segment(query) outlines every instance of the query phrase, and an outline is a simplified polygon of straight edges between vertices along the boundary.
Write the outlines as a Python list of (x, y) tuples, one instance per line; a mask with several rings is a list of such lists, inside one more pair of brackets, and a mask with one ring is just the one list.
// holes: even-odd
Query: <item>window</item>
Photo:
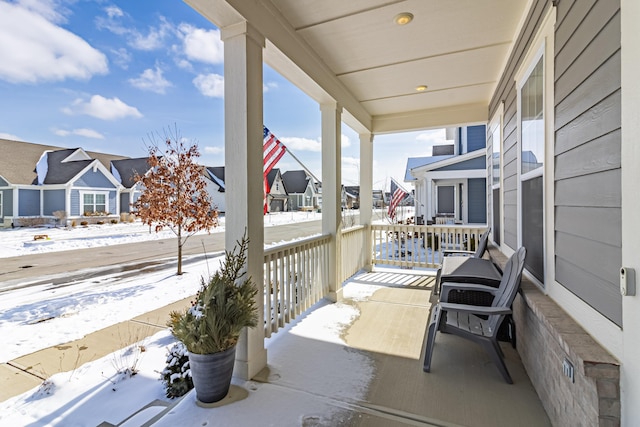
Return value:
[(545, 18), (520, 69), (516, 74), (517, 99), (518, 153), (517, 171), (518, 175), (518, 243), (527, 249), (525, 268), (537, 284), (544, 288), (548, 267), (546, 262), (551, 262), (554, 250), (553, 241), (553, 165), (546, 156), (553, 157), (554, 125), (553, 109), (554, 91), (554, 39), (555, 10), (553, 7)]
[(521, 89), (521, 100), (520, 104), (521, 110), (521, 174), (525, 175), (533, 171), (539, 170), (541, 174), (544, 158), (544, 146), (545, 142), (544, 133), (544, 100), (543, 57), (541, 57), (531, 72)]
[(82, 204), (82, 208), (81, 212), (85, 215), (100, 213), (108, 213), (107, 197), (107, 193), (82, 193), (81, 196)]
[(501, 178), (502, 174), (501, 170), (502, 160), (502, 125), (504, 110), (504, 105), (502, 102), (489, 125), (489, 135), (492, 147), (491, 154), (491, 191), (490, 195), (491, 203), (491, 231), (493, 240), (497, 245), (501, 244), (502, 225), (501, 220), (502, 216), (501, 203)]

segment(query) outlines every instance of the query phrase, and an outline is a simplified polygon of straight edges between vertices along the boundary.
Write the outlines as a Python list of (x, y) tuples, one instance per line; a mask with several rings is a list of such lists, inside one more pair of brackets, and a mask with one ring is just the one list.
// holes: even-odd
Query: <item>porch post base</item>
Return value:
[(341, 302), (343, 299), (343, 290), (341, 287), (340, 289), (333, 291), (335, 290), (330, 290), (325, 297), (327, 299), (332, 302)]

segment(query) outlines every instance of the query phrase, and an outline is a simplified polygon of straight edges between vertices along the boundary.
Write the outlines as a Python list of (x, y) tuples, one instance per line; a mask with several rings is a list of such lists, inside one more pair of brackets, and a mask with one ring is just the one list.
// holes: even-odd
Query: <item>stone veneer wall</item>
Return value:
[[(550, 298), (543, 294), (527, 278), (523, 277), (520, 296), (516, 298), (513, 306), (517, 340), (517, 351), (553, 425), (558, 426), (600, 426), (607, 427), (620, 425), (620, 375), (619, 362), (601, 346), (578, 324)], [(505, 264), (507, 258), (493, 246), (489, 250), (492, 260), (501, 267)], [(575, 383), (563, 374), (563, 362), (566, 357), (573, 365)]]

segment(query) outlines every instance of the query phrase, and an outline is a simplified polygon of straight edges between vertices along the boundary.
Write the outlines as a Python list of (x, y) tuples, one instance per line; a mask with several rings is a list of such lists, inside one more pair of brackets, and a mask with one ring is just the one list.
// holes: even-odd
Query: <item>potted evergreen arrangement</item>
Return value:
[(250, 276), (246, 277), (245, 265), (248, 240), (245, 235), (232, 251), (226, 251), (224, 260), (219, 270), (207, 280), (201, 279), (202, 285), (190, 307), (184, 311), (174, 311), (170, 313), (169, 326), (173, 335), (187, 347), (190, 367), (197, 400), (203, 403), (211, 403), (219, 401), (227, 395), (230, 385), (235, 358), (236, 345), (243, 328), (257, 326), (258, 317), (255, 297), (258, 291)]

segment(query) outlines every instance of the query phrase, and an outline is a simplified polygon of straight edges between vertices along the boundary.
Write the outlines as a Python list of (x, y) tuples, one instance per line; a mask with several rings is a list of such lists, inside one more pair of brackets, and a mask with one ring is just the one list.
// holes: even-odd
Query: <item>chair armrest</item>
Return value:
[(439, 305), (441, 310), (447, 311), (451, 311), (475, 314), (480, 315), (492, 315), (511, 314), (512, 310), (508, 307), (475, 306), (471, 305), (441, 302)]
[(447, 302), (449, 293), (453, 290), (466, 291), (472, 291), (485, 292), (490, 294), (495, 297), (499, 289), (499, 288), (489, 286), (481, 284), (469, 283), (445, 282), (441, 284), (440, 297), (440, 301)]
[(455, 250), (443, 250), (443, 256), (473, 256), (475, 253), (475, 251)]

